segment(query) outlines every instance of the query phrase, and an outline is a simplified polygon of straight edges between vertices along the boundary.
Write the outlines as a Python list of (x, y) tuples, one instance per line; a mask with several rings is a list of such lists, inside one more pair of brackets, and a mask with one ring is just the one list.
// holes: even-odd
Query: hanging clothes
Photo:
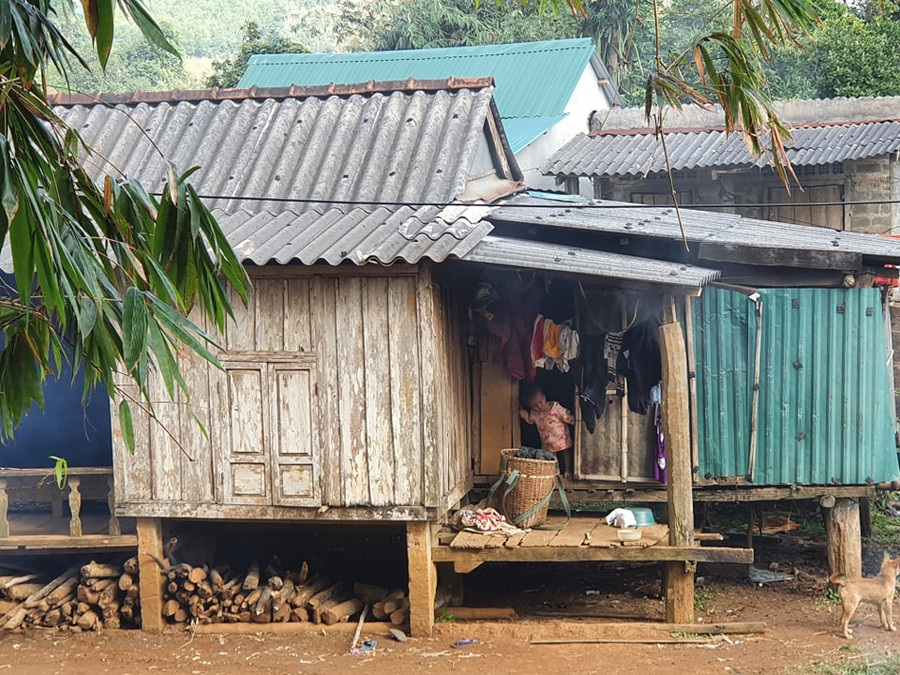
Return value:
[(627, 398), (630, 411), (647, 415), (651, 402), (651, 389), (662, 380), (661, 352), (658, 336), (658, 321), (648, 320), (635, 325), (624, 334), (618, 360), (618, 372), (626, 377), (627, 385)]
[(540, 303), (540, 295), (533, 289), (517, 292), (504, 289), (498, 289), (486, 283), (480, 283), (475, 298), (470, 307), (472, 313), (481, 317), (484, 321), (489, 334), (498, 338), (500, 344), (499, 353), (509, 375), (518, 380), (533, 380), (536, 372), (532, 356), (532, 339), (536, 317)]
[(575, 379), (579, 394), (579, 402), (583, 424), (590, 434), (596, 433), (596, 420), (604, 413), (606, 402), (606, 391), (609, 380), (608, 366), (605, 354), (605, 336), (597, 337), (591, 336), (583, 339), (580, 346), (581, 352), (576, 366)]
[(578, 358), (580, 338), (577, 331), (567, 324), (558, 324), (539, 314), (534, 323), (534, 327), (530, 343), (532, 361), (535, 368), (557, 369), (564, 373), (570, 370), (570, 362)]
[(662, 421), (661, 392), (661, 382), (651, 389), (651, 402), (654, 409), (655, 435), (654, 477), (658, 481), (666, 485), (668, 476), (665, 443)]

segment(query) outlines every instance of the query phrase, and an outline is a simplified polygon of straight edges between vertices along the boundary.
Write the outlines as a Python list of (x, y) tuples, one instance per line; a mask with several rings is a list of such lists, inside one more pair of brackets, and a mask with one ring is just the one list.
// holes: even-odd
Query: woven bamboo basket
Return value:
[(558, 467), (556, 460), (540, 460), (520, 458), (515, 456), (519, 449), (501, 450), (502, 464), (505, 468), (504, 478), (517, 469), (519, 477), (514, 487), (506, 497), (500, 505), (501, 511), (509, 521), (524, 529), (541, 526), (546, 520), (549, 503), (549, 499), (542, 507), (521, 522), (515, 522), (519, 517), (545, 500), (554, 488)]

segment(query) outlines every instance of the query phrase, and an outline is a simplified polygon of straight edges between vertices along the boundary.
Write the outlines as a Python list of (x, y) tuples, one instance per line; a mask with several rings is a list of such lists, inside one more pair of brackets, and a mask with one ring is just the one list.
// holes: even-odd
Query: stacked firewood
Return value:
[(140, 623), (140, 607), (137, 558), (131, 558), (122, 564), (88, 562), (83, 565), (74, 565), (50, 581), (37, 581), (41, 575), (33, 574), (10, 578), (0, 578), (0, 591), (7, 601), (16, 604), (4, 606), (6, 612), (0, 619), (0, 625), (7, 629), (14, 629), (23, 626), (58, 628), (77, 631), (96, 630), (102, 628), (139, 627)]
[(363, 583), (350, 584), (311, 573), (306, 561), (293, 570), (285, 569), (276, 557), (262, 567), (254, 560), (244, 572), (236, 572), (225, 566), (209, 568), (180, 564), (168, 570), (164, 596), (163, 615), (172, 623), (229, 623), (246, 622), (265, 623), (310, 622), (328, 625), (348, 621), (358, 615), (365, 606), (380, 607), (375, 617), (401, 624), (408, 621), (408, 603), (403, 592)]

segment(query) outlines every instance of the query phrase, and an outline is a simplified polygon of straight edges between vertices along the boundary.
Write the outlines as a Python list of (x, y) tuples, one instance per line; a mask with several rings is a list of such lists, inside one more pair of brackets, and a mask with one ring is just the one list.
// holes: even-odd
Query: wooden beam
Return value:
[[(660, 339), (662, 362), (662, 419), (668, 469), (667, 499), (668, 511), (669, 545), (679, 547), (691, 547), (694, 543), (694, 522), (692, 484), (693, 478), (691, 455), (688, 369), (685, 344), (681, 327), (676, 321), (660, 326)], [(692, 623), (694, 616), (694, 576), (695, 566), (675, 561), (666, 563), (664, 577), (667, 621), (673, 623)]]
[(431, 637), (434, 626), (434, 604), (437, 580), (437, 571), (433, 558), (433, 539), (431, 522), (407, 522), (407, 547), (409, 584), (410, 626), (411, 634), (415, 637)]
[[(351, 634), (355, 632), (358, 622), (346, 623), (338, 623), (328, 626), (307, 622), (291, 622), (289, 623), (235, 623), (199, 624), (193, 628), (194, 633), (202, 634), (240, 635), (263, 634), (282, 634), (325, 633), (344, 633)], [(368, 622), (363, 624), (362, 633), (369, 635), (390, 636), (390, 628), (398, 628), (389, 623), (379, 622)]]
[(121, 535), (117, 536), (99, 535), (83, 535), (79, 537), (72, 537), (68, 535), (22, 535), (0, 539), (0, 552), (4, 553), (27, 552), (43, 552), (72, 550), (87, 551), (124, 551), (136, 549), (139, 541), (135, 535)]
[(156, 562), (151, 555), (163, 560), (164, 556), (161, 521), (157, 519), (138, 518), (137, 523), (139, 577), (139, 585), (141, 604), (141, 625), (143, 630), (151, 632), (161, 632), (164, 626), (162, 611), (162, 604), (165, 578), (162, 574)]
[(621, 561), (644, 562), (688, 561), (748, 564), (753, 562), (753, 549), (710, 546), (679, 547), (656, 545), (648, 547), (624, 547), (608, 548), (583, 546), (564, 548), (542, 547), (527, 547), (471, 549), (454, 549), (448, 546), (434, 546), (432, 555), (435, 562), (449, 562), (461, 564), (457, 569), (486, 562), (617, 562)]
[(381, 523), (392, 521), (398, 523), (415, 520), (424, 520), (435, 517), (436, 509), (419, 506), (349, 507), (334, 506), (323, 510), (315, 507), (293, 507), (252, 505), (198, 504), (162, 500), (145, 502), (126, 502), (116, 505), (119, 516), (142, 518), (183, 518), (213, 520), (222, 519), (246, 521), (258, 520), (312, 522), (320, 523), (331, 522), (366, 521)]
[(739, 262), (746, 265), (756, 265), (782, 267), (802, 267), (814, 269), (852, 271), (862, 268), (862, 254), (839, 251), (820, 251), (804, 249), (766, 248), (758, 246), (702, 242), (698, 250), (698, 259), (721, 262)]
[(862, 561), (859, 506), (858, 499), (838, 498), (833, 507), (829, 509), (826, 520), (827, 548), (829, 567), (830, 573), (842, 574), (848, 577), (862, 577)]

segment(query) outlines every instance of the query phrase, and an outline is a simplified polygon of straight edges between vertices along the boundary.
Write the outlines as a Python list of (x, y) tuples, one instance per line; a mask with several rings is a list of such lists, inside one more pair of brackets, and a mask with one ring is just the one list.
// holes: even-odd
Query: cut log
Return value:
[(269, 614), (273, 598), (273, 590), (269, 585), (265, 585), (260, 590), (260, 595), (254, 607), (253, 608), (255, 617), (264, 614)]
[(7, 590), (7, 597), (11, 600), (19, 602), (26, 600), (30, 596), (45, 587), (45, 584), (41, 583), (22, 583)]
[(243, 589), (249, 591), (255, 590), (259, 586), (260, 576), (260, 569), (257, 561), (252, 562), (244, 579), (242, 586)]
[(99, 616), (93, 610), (89, 610), (78, 618), (76, 625), (82, 630), (93, 630), (99, 622)]
[(90, 586), (91, 590), (101, 592), (112, 586), (116, 585), (117, 581), (115, 578), (104, 578), (94, 581)]
[(197, 595), (202, 599), (207, 600), (213, 597), (214, 591), (211, 585), (207, 581), (203, 581), (199, 583), (198, 582), (196, 591)]
[(388, 593), (382, 601), (373, 603), (372, 612), (374, 618), (384, 621), (389, 619), (389, 615), (390, 613), (385, 610), (384, 605), (387, 602), (399, 599), (405, 597), (405, 592), (400, 589), (394, 589)]
[(441, 586), (436, 589), (434, 604), (434, 609), (439, 610), (449, 605), (452, 597), (452, 589), (447, 586)]
[(363, 609), (365, 603), (356, 596), (339, 604), (321, 608), (321, 618), (322, 622), (328, 625), (347, 621)]
[(208, 574), (208, 570), (203, 567), (195, 567), (188, 573), (188, 578), (190, 582), (196, 585), (203, 581), (207, 580)]
[(408, 597), (405, 596), (384, 602), (383, 607), (384, 612), (389, 615), (398, 610), (409, 606), (409, 601)]
[(339, 582), (326, 588), (312, 596), (307, 603), (308, 607), (314, 610), (320, 607), (322, 604), (336, 595), (343, 592), (347, 589), (347, 584), (344, 582)]
[(210, 570), (209, 577), (209, 581), (212, 588), (218, 591), (222, 589), (225, 584), (225, 576), (227, 575), (222, 572), (227, 572), (227, 568), (214, 568)]
[(93, 561), (81, 567), (81, 575), (85, 578), (104, 578), (113, 577), (118, 578), (123, 572), (123, 567), (116, 565), (102, 564)]
[(33, 573), (10, 578), (1, 585), (0, 586), (0, 590), (7, 590), (17, 585), (35, 580), (41, 576), (40, 573)]
[(307, 582), (309, 575), (309, 567), (307, 562), (303, 561), (300, 569), (295, 575), (294, 581), (296, 585), (304, 584)]
[(182, 623), (186, 622), (189, 617), (188, 610), (182, 607), (177, 610), (173, 616), (175, 623)]
[(169, 581), (166, 586), (166, 590), (171, 596), (178, 592), (180, 588), (179, 584), (175, 581)]
[(180, 609), (181, 605), (177, 600), (173, 599), (169, 599), (164, 603), (162, 612), (164, 617), (170, 617), (174, 616), (176, 612)]
[(113, 630), (121, 628), (121, 620), (119, 615), (114, 615), (103, 619), (103, 627), (106, 629), (113, 629)]
[(128, 590), (134, 586), (134, 578), (131, 574), (126, 572), (119, 577), (118, 584), (119, 589), (123, 591), (123, 592)]
[(363, 603), (371, 605), (377, 602), (384, 600), (390, 590), (384, 587), (365, 583), (358, 582), (354, 584), (354, 593)]
[(96, 605), (100, 597), (101, 591), (96, 591), (84, 585), (78, 585), (76, 596), (80, 603), (81, 602), (90, 605)]
[(290, 602), (294, 593), (294, 583), (290, 578), (284, 579), (284, 584), (273, 599), (272, 607), (273, 613), (277, 613), (282, 607), (286, 606), (290, 607)]
[(139, 569), (139, 565), (137, 556), (133, 556), (124, 562), (122, 567), (125, 572), (133, 575), (138, 573)]
[(291, 611), (290, 622), (309, 622), (309, 616), (308, 612), (305, 608), (299, 607), (293, 607)]
[(257, 588), (257, 589), (249, 593), (241, 604), (242, 608), (253, 608), (260, 598), (263, 592), (261, 588)]
[(272, 610), (272, 623), (282, 623), (287, 622), (291, 619), (292, 610), (291, 605), (284, 603), (276, 610)]
[(120, 592), (116, 585), (112, 585), (102, 591), (98, 600), (98, 604), (101, 608), (110, 606), (114, 603), (118, 603), (118, 599)]
[(405, 606), (394, 611), (390, 615), (390, 620), (391, 624), (396, 625), (403, 625), (409, 622), (409, 607)]
[(279, 590), (283, 586), (284, 582), (283, 578), (279, 575), (273, 575), (268, 578), (267, 583), (273, 590)]
[(42, 616), (41, 624), (46, 627), (55, 627), (59, 625), (63, 618), (61, 610), (57, 608), (48, 611)]
[(305, 607), (310, 599), (330, 585), (330, 581), (326, 578), (322, 577), (316, 577), (311, 580), (305, 585), (296, 586), (294, 596), (291, 600), (292, 607)]
[(184, 578), (181, 583), (181, 590), (189, 593), (193, 593), (196, 589), (196, 584), (187, 578)]

